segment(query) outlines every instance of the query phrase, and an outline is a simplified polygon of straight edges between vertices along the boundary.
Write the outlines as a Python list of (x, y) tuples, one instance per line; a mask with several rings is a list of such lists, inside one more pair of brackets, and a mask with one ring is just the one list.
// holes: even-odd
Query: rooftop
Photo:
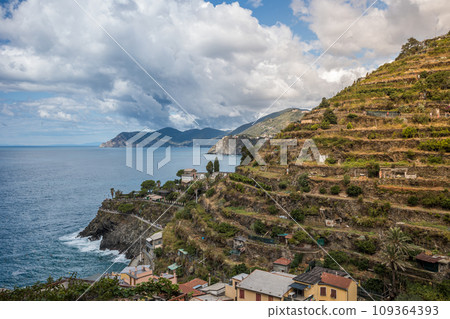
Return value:
[(331, 273), (340, 276), (345, 277), (347, 274), (344, 272), (321, 267), (315, 267), (310, 271), (299, 275), (294, 278), (295, 281), (310, 284), (314, 284), (318, 283), (321, 279), (322, 273), (326, 272), (327, 273)]
[(184, 284), (179, 284), (180, 291), (183, 293), (187, 294), (192, 292), (193, 293), (192, 296), (198, 296), (203, 294), (205, 293), (196, 289), (198, 289), (202, 286), (208, 283), (202, 279), (196, 278)]
[(415, 257), (418, 260), (424, 261), (430, 263), (436, 263), (444, 261), (445, 263), (445, 257), (444, 256), (434, 255), (427, 255), (427, 254), (423, 252), (421, 253)]
[(245, 273), (240, 273), (242, 274), (239, 274), (231, 278), (239, 281), (241, 281), (247, 277), (249, 275)]
[(274, 264), (285, 265), (287, 266), (291, 264), (291, 260), (290, 260), (286, 258), (282, 257), (274, 261)]
[(253, 271), (250, 275), (237, 285), (237, 287), (275, 297), (282, 298), (285, 293), (290, 289), (289, 285), (293, 283), (293, 279), (292, 276), (286, 276), (285, 274), (275, 273), (271, 273), (256, 269), (258, 270)]
[(148, 238), (147, 237), (147, 241), (150, 241), (162, 239), (163, 235), (163, 232), (161, 231), (156, 233), (155, 233)]
[(340, 288), (347, 290), (350, 285), (352, 281), (351, 279), (336, 275), (330, 273), (324, 272), (321, 277), (321, 282), (326, 284)]

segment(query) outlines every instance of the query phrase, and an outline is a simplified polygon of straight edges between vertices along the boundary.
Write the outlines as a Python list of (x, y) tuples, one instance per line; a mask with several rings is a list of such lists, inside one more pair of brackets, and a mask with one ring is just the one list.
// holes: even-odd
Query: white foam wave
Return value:
[(95, 253), (104, 256), (109, 256), (113, 257), (112, 261), (120, 263), (128, 263), (129, 259), (126, 258), (124, 254), (120, 254), (119, 251), (106, 249), (107, 250), (101, 250), (100, 247), (101, 239), (93, 241), (85, 237), (78, 237), (79, 232), (75, 232), (67, 235), (62, 236), (58, 239), (65, 244), (76, 248), (80, 251), (84, 253)]

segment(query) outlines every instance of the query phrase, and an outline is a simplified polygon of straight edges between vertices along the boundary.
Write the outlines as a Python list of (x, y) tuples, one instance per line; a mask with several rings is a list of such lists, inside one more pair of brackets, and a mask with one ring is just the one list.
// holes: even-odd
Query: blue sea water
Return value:
[[(150, 176), (125, 165), (125, 149), (103, 149), (96, 147), (0, 147), (0, 287), (11, 288), (15, 286), (23, 286), (46, 280), (50, 275), (55, 279), (75, 272), (82, 277), (102, 272), (116, 260), (116, 264), (109, 270), (114, 271), (120, 270), (130, 262), (116, 251), (99, 251), (100, 241), (90, 241), (76, 236), (94, 218), (101, 203), (105, 198), (110, 197), (110, 188), (121, 189), (124, 193), (140, 189), (140, 185), (143, 180), (150, 179), (165, 181), (174, 179), (178, 169), (192, 167), (203, 172), (207, 161), (202, 155), (201, 166), (193, 166), (193, 148), (183, 147), (171, 148), (171, 162), (157, 170), (157, 163), (165, 156), (164, 149), (159, 149), (155, 152), (154, 175)], [(234, 171), (234, 165), (230, 165), (230, 158), (225, 156), (221, 162), (221, 171)]]

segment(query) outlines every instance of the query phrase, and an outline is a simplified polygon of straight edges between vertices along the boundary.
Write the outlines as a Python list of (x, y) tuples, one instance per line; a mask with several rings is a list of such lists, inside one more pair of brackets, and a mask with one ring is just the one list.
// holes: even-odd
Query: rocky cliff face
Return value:
[[(138, 239), (142, 234), (142, 245), (145, 245), (145, 239), (158, 230), (154, 228), (149, 229), (149, 225), (134, 217), (130, 214), (113, 214), (105, 212), (102, 209), (116, 210), (123, 201), (111, 200), (105, 200), (102, 205), (96, 216), (82, 232), (78, 235), (82, 237), (87, 237), (92, 240), (97, 240), (101, 239), (100, 249), (118, 250), (121, 253), (125, 253), (126, 257), (131, 259), (139, 254), (140, 241)], [(169, 207), (162, 204), (150, 203), (144, 200), (133, 202), (135, 206), (135, 211), (140, 212), (139, 216), (148, 221), (155, 221)], [(174, 207), (167, 211), (157, 223), (163, 225), (171, 219), (177, 209)]]

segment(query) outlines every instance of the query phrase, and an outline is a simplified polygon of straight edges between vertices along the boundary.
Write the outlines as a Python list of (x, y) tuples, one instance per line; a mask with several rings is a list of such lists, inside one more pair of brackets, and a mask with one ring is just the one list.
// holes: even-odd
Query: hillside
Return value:
[[(167, 127), (154, 132), (150, 132), (145, 135), (137, 140), (134, 144), (135, 145), (151, 135), (156, 132), (162, 134), (154, 142), (165, 136), (171, 137), (171, 140), (167, 142), (168, 145), (181, 146), (188, 146), (192, 145), (192, 139), (202, 139), (219, 138), (225, 135), (227, 132), (211, 128), (197, 129), (193, 129), (185, 131), (180, 131), (173, 128)], [(140, 132), (120, 132), (117, 136), (110, 140), (100, 145), (101, 148), (116, 147), (126, 147), (126, 141), (134, 136)]]
[(241, 126), (231, 132), (225, 136), (212, 147), (209, 151), (210, 154), (234, 154), (234, 149), (229, 149), (229, 138), (236, 138), (236, 153), (240, 155), (243, 145), (241, 139), (246, 138), (252, 141), (262, 137), (273, 137), (290, 123), (298, 121), (309, 111), (305, 109), (289, 108), (282, 111), (272, 113), (261, 118), (252, 125), (252, 123), (248, 123)]
[[(280, 148), (266, 143), (260, 153), (266, 164), (262, 165), (253, 160), (247, 165), (238, 166), (235, 173), (205, 179), (192, 187), (200, 191), (198, 204), (194, 202), (195, 192), (191, 188), (179, 201), (184, 203), (165, 225), (163, 233), (164, 246), (155, 262), (155, 269), (160, 272), (176, 261), (181, 266), (177, 272), (180, 277), (189, 278), (197, 276), (206, 280), (209, 274), (218, 280), (227, 281), (231, 276), (257, 268), (271, 270), (276, 259), (283, 257), (293, 260), (290, 273), (299, 274), (312, 265), (322, 265), (328, 268), (339, 269), (335, 262), (318, 247), (317, 242), (355, 278), (378, 299), (401, 298), (432, 300), (450, 300), (448, 290), (450, 275), (448, 268), (434, 272), (426, 269), (414, 259), (423, 251), (447, 260), (450, 253), (450, 198), (448, 190), (450, 186), (450, 129), (449, 100), (450, 44), (448, 35), (418, 43), (412, 42), (403, 47), (401, 54), (394, 62), (384, 65), (328, 100), (324, 99), (319, 107), (308, 113), (298, 122), (290, 123), (276, 137), (284, 139), (296, 139), (297, 145), (288, 148), (288, 165), (280, 165)], [(400, 256), (401, 267), (393, 273), (387, 261), (387, 235), (392, 227), (398, 227), (407, 237), (408, 248)], [(302, 146), (309, 139), (314, 140), (320, 154), (327, 157), (325, 161), (297, 161)], [(136, 212), (146, 203), (144, 199), (134, 199), (133, 204)], [(188, 259), (179, 255), (179, 248), (188, 252)]]

